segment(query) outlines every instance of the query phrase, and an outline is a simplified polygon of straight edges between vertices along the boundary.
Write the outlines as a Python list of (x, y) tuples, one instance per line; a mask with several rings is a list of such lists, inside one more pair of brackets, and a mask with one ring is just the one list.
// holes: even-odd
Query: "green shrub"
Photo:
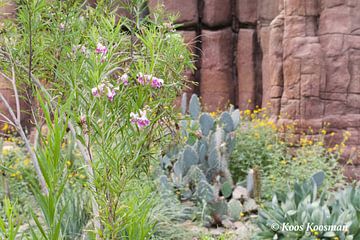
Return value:
[(273, 170), (274, 166), (278, 166), (279, 163), (283, 161), (288, 157), (286, 151), (287, 145), (283, 142), (282, 142), (277, 132), (277, 128), (274, 122), (273, 122), (267, 118), (258, 117), (252, 119), (251, 117), (245, 116), (240, 123), (240, 127), (237, 129), (236, 134), (234, 150), (232, 153), (230, 163), (230, 169), (235, 181), (241, 181), (245, 179), (249, 170), (257, 166), (265, 174)]
[(237, 129), (234, 150), (231, 156), (230, 165), (230, 170), (236, 181), (244, 181), (249, 169), (258, 168), (261, 172), (262, 197), (266, 199), (271, 198), (273, 192), (286, 188), (288, 184), (292, 185), (297, 180), (305, 180), (318, 171), (324, 171), (327, 177), (323, 186), (325, 188), (333, 187), (337, 183), (341, 183), (343, 179), (341, 171), (337, 164), (341, 151), (340, 145), (330, 151), (326, 147), (323, 139), (326, 131), (322, 130), (317, 139), (303, 135), (298, 143), (295, 139), (296, 124), (289, 124), (284, 127), (278, 127), (267, 115), (266, 110), (262, 109), (258, 109), (253, 112), (248, 110), (243, 113), (239, 128)]

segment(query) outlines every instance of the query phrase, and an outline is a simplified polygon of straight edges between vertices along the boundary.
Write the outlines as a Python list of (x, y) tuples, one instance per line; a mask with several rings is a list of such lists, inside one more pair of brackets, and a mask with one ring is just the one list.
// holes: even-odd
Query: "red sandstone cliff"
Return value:
[[(280, 124), (295, 120), (303, 131), (310, 127), (316, 130), (330, 124), (330, 131), (335, 131), (340, 138), (342, 132), (347, 131), (351, 133), (346, 151), (347, 155), (354, 154), (353, 148), (360, 145), (360, 1), (352, 0), (228, 0), (221, 1), (211, 0), (188, 0), (184, 1), (164, 0), (149, 0), (150, 10), (160, 1), (170, 12), (180, 12), (179, 24), (184, 22), (183, 35), (195, 35), (199, 41), (197, 45), (200, 49), (198, 72), (195, 79), (200, 83), (198, 91), (209, 110), (214, 110), (230, 102), (242, 109), (271, 103), (273, 115), (277, 117)], [(346, 175), (354, 177), (355, 173), (360, 171), (360, 160), (354, 160), (354, 166), (346, 166)]]

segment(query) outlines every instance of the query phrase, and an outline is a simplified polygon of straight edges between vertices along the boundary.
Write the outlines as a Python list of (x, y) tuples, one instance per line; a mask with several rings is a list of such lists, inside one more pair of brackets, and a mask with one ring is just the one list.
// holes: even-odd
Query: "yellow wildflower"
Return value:
[(2, 151), (2, 155), (5, 156), (9, 155), (9, 153), (10, 153), (8, 149), (3, 149)]
[(216, 117), (217, 113), (214, 111), (215, 112), (210, 112), (210, 114), (212, 117)]
[(24, 162), (24, 166), (28, 166), (30, 163), (30, 159), (29, 158), (25, 158), (23, 164)]
[(1, 130), (4, 132), (7, 131), (9, 127), (8, 123), (5, 123), (2, 128)]

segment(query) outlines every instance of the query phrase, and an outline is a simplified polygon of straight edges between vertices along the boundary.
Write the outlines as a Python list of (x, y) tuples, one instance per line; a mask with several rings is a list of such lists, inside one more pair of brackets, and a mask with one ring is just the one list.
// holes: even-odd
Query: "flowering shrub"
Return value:
[[(43, 216), (34, 219), (38, 223), (45, 219), (48, 227), (37, 226), (43, 237), (54, 239), (63, 236), (66, 230), (61, 227), (64, 205), (51, 205), (51, 203), (62, 201), (63, 187), (70, 185), (68, 167), (75, 161), (81, 161), (82, 168), (86, 170), (86, 189), (92, 204), (91, 224), (86, 226), (95, 234), (97, 239), (108, 239), (131, 238), (124, 227), (124, 209), (127, 197), (127, 185), (134, 179), (139, 178), (148, 171), (150, 160), (157, 155), (162, 144), (159, 140), (165, 133), (168, 120), (173, 118), (173, 111), (168, 106), (172, 105), (175, 97), (184, 85), (183, 73), (185, 69), (192, 68), (191, 55), (179, 34), (174, 33), (171, 25), (159, 12), (150, 17), (142, 16), (144, 1), (131, 1), (126, 8), (132, 17), (130, 19), (122, 17), (116, 18), (110, 6), (101, 1), (96, 9), (85, 6), (82, 1), (52, 1), (50, 5), (46, 0), (27, 0), (20, 3), (17, 21), (7, 22), (6, 33), (1, 36), (1, 57), (5, 60), (3, 64), (4, 74), (11, 75), (11, 68), (19, 86), (24, 87), (27, 96), (36, 96), (37, 101), (41, 102), (41, 111), (37, 108), (32, 109), (38, 127), (45, 124), (50, 131), (46, 134), (40, 134), (34, 160), (39, 162), (40, 172), (39, 176), (43, 191), (34, 191)], [(61, 142), (67, 141), (70, 137), (74, 138), (83, 159), (68, 159), (62, 155)], [(148, 232), (141, 235), (143, 239), (151, 237), (152, 228)], [(28, 102), (34, 101), (34, 97), (29, 97)]]
[(292, 184), (297, 180), (305, 180), (311, 177), (316, 171), (324, 171), (327, 176), (325, 180), (324, 187), (332, 187), (337, 183), (341, 183), (342, 179), (342, 174), (337, 164), (347, 139), (344, 135), (344, 141), (339, 145), (329, 148), (325, 145), (324, 138), (327, 133), (325, 129), (321, 129), (318, 135), (314, 134), (314, 130), (309, 129), (317, 138), (309, 136), (303, 133), (297, 141), (296, 124), (290, 124), (283, 126), (278, 126), (270, 119), (265, 108), (252, 111), (248, 110), (242, 112), (242, 119), (241, 124), (236, 135), (236, 142), (230, 163), (230, 169), (236, 181), (243, 181), (246, 177), (247, 171), (252, 168), (257, 168), (261, 171), (262, 177), (262, 197), (267, 198), (271, 198), (274, 191), (278, 191), (284, 189), (289, 183)]

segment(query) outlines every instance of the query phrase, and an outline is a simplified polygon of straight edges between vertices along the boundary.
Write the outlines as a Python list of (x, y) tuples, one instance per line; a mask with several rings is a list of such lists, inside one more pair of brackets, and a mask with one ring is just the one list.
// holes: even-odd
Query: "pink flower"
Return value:
[(137, 81), (142, 85), (146, 84), (145, 83), (144, 75), (140, 72), (137, 76)]
[(151, 85), (152, 88), (161, 88), (163, 86), (164, 80), (156, 77), (154, 77), (151, 75), (144, 75), (140, 72), (137, 76), (137, 81), (142, 85), (148, 84)]
[(80, 118), (80, 124), (82, 125), (86, 124), (86, 116), (85, 115), (81, 115)]
[(59, 25), (59, 29), (62, 31), (64, 31), (65, 27), (65, 24), (64, 23), (60, 23)]
[(91, 91), (93, 96), (96, 97), (101, 97), (102, 94), (103, 96), (105, 85), (106, 84), (102, 83), (100, 84), (96, 87), (92, 88), (92, 90)]
[(137, 76), (137, 81), (142, 85), (148, 84), (151, 81), (152, 77), (151, 75), (146, 75), (146, 74), (144, 75), (140, 72)]
[(153, 77), (151, 81), (151, 86), (154, 88), (161, 88), (163, 84), (164, 80), (163, 82), (163, 79), (158, 79), (160, 78)]
[(81, 53), (86, 54), (87, 50), (85, 46), (83, 44), (80, 49)]
[(127, 74), (126, 73), (124, 74), (120, 77), (120, 79), (125, 86), (127, 86), (129, 83), (129, 78)]
[(131, 112), (130, 115), (131, 121), (130, 119), (131, 123), (135, 124), (137, 121), (138, 117), (139, 117), (137, 113), (135, 113)]
[(95, 51), (96, 53), (104, 55), (107, 53), (108, 49), (105, 47), (107, 46), (105, 46), (100, 43), (98, 43), (96, 48)]
[(115, 90), (113, 89), (108, 88), (108, 91), (107, 96), (110, 102), (112, 102), (114, 98), (114, 97), (116, 94)]
[(100, 94), (103, 94), (104, 92), (105, 84), (104, 83), (100, 83), (102, 84), (98, 85), (98, 88), (100, 92)]
[(140, 128), (143, 128), (149, 125), (150, 124), (150, 120), (146, 117), (146, 110), (142, 111), (141, 109), (140, 112), (140, 117), (139, 114), (131, 112), (130, 114), (131, 120), (130, 120), (132, 124), (138, 124), (136, 125)]
[(92, 95), (95, 97), (100, 97), (100, 93), (98, 88), (97, 87), (93, 87), (95, 88), (92, 88)]
[(140, 109), (140, 118), (138, 118), (137, 124), (139, 128), (142, 128), (148, 126), (150, 123), (151, 122), (147, 119), (146, 115), (146, 111), (141, 111)]

